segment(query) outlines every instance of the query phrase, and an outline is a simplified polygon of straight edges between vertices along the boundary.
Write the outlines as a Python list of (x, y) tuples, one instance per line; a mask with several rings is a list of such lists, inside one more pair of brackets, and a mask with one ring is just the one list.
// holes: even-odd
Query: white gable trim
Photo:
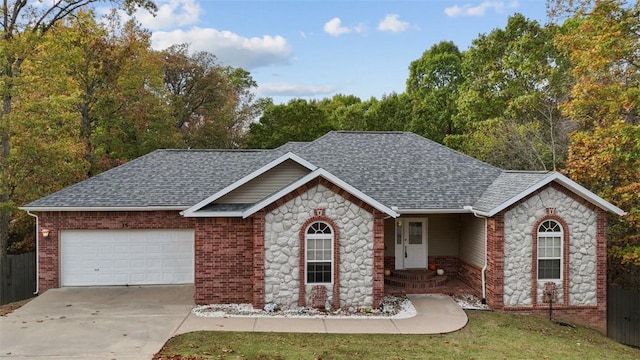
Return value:
[(242, 211), (199, 211), (194, 214), (189, 215), (188, 217), (242, 217), (243, 215)]
[(502, 204), (486, 213), (487, 217), (491, 217), (502, 211), (508, 207), (514, 204), (535, 191), (552, 182), (555, 181), (579, 196), (591, 203), (603, 209), (620, 216), (626, 215), (626, 212), (603, 199), (569, 178), (557, 172), (552, 172), (550, 175)]
[(394, 218), (400, 216), (397, 212), (375, 200), (322, 168), (318, 168), (302, 178), (282, 189), (276, 193), (258, 202), (243, 212), (243, 218), (247, 218), (258, 211), (271, 204), (292, 191), (314, 179), (321, 177), (341, 188), (376, 209)]
[(318, 167), (291, 152), (288, 152), (258, 169), (248, 175), (233, 183), (184, 211), (181, 214), (186, 217), (197, 217), (194, 213), (223, 196), (242, 186), (261, 175), (288, 160), (292, 160), (313, 172)]

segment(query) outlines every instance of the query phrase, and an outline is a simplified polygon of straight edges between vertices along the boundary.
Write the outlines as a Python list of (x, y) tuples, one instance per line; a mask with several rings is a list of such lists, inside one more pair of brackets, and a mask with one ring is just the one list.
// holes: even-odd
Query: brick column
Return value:
[(487, 303), (493, 310), (501, 310), (504, 306), (504, 214), (499, 214), (491, 218), (487, 219), (487, 253), (486, 288)]
[(597, 316), (596, 314), (597, 323), (596, 328), (600, 331), (606, 334), (607, 328), (607, 214), (603, 209), (596, 209), (597, 214), (596, 235), (597, 250), (596, 279), (597, 283), (596, 286)]
[(374, 209), (374, 244), (373, 289), (373, 306), (376, 307), (384, 299), (384, 214)]
[(263, 210), (253, 215), (253, 299), (252, 303), (255, 308), (263, 308), (265, 304), (265, 257), (264, 241), (265, 219), (265, 214)]

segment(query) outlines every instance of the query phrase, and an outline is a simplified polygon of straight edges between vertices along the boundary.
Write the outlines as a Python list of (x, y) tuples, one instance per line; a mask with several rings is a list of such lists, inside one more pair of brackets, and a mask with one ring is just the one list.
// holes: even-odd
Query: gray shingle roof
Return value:
[(262, 151), (213, 150), (158, 150), (127, 163), (28, 204), (25, 208), (34, 207), (189, 207), (213, 194), (229, 184), (259, 168), (279, 156), (279, 152)]
[(522, 193), (534, 185), (543, 180), (550, 175), (550, 172), (522, 171), (504, 171), (496, 179), (485, 191), (473, 207), (480, 211), (487, 212), (498, 207), (514, 197)]
[(338, 132), (329, 133), (310, 143), (292, 142), (273, 150), (158, 150), (94, 177), (28, 204), (23, 208), (142, 208), (146, 207), (189, 208), (290, 151), (311, 163), (326, 170), (384, 205), (401, 209), (431, 210), (460, 209), (470, 205), (484, 210), (501, 203), (511, 195), (536, 183), (542, 174), (507, 172), (409, 132)]
[(313, 164), (323, 168), (387, 206), (396, 206), (400, 209), (461, 209), (465, 206), (474, 204), (487, 187), (500, 175), (501, 170), (492, 166), (412, 133), (404, 132), (331, 132), (304, 147), (296, 153)]

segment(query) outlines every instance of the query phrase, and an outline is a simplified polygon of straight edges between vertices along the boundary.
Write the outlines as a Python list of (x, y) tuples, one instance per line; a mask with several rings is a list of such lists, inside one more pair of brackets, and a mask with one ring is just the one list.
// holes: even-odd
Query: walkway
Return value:
[(401, 319), (309, 318), (250, 317), (205, 318), (190, 314), (185, 321), (177, 330), (177, 334), (200, 330), (219, 331), (287, 332), (310, 333), (324, 333), (413, 334), (438, 334), (452, 332), (463, 328), (468, 320), (466, 314), (456, 302), (449, 295), (435, 294), (425, 294), (423, 295), (407, 295), (417, 310), (417, 315), (411, 318)]

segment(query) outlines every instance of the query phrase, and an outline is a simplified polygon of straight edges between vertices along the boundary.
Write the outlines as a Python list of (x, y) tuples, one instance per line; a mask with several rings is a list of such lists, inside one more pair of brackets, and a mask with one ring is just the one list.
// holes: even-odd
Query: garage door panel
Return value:
[(194, 230), (64, 230), (61, 235), (61, 268), (63, 286), (118, 285), (173, 284), (194, 283)]

